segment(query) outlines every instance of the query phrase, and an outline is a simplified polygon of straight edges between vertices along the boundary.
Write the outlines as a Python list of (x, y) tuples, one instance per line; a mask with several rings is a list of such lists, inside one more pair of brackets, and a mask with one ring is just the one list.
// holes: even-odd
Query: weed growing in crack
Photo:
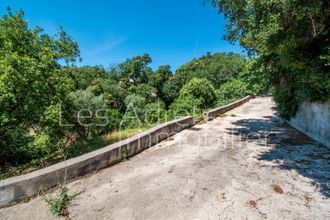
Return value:
[[(41, 187), (38, 191), (39, 196), (41, 196), (46, 203), (50, 206), (50, 210), (53, 215), (60, 216), (69, 216), (68, 206), (70, 205), (72, 201), (78, 194), (77, 194), (70, 196), (68, 193), (68, 188), (66, 187), (67, 183), (67, 166), (65, 169), (63, 182), (57, 184), (61, 187), (59, 187), (59, 192), (57, 196), (52, 198), (45, 195), (45, 191), (43, 187)], [(64, 161), (66, 160), (67, 156), (67, 154), (64, 148), (59, 147), (59, 149), (62, 155)]]
[(59, 190), (59, 194), (54, 198), (48, 197), (46, 197), (43, 190), (40, 190), (39, 194), (40, 194), (50, 207), (50, 210), (53, 215), (60, 216), (67, 216), (69, 215), (68, 210), (68, 206), (69, 206), (76, 195), (71, 196), (69, 195), (68, 194), (68, 189), (65, 185), (61, 185)]
[(125, 161), (129, 159), (128, 153), (125, 149), (125, 151), (123, 151), (121, 157), (121, 161)]

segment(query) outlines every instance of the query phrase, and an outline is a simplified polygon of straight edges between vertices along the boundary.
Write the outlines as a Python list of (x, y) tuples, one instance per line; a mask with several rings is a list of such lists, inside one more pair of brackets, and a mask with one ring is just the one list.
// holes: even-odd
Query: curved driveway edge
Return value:
[[(319, 144), (288, 125), (277, 115), (276, 106), (271, 97), (256, 97), (256, 98), (207, 123), (201, 123), (178, 133), (126, 161), (104, 169), (68, 183), (69, 195), (77, 195), (68, 208), (69, 216), (63, 217), (78, 220), (103, 219), (143, 220), (148, 219), (171, 219), (175, 220), (200, 219), (291, 219), (330, 219), (330, 150)], [(52, 215), (47, 204), (42, 197), (36, 197), (27, 202), (0, 209), (0, 219), (14, 220), (19, 219), (44, 219), (55, 220), (60, 218)], [(48, 192), (47, 196), (52, 198), (60, 192), (57, 190)]]
[(253, 96), (247, 96), (237, 101), (231, 103), (224, 106), (218, 107), (214, 109), (210, 110), (204, 114), (204, 120), (206, 121), (210, 121), (224, 113), (229, 111), (243, 104), (253, 98), (255, 97)]
[(164, 123), (132, 137), (105, 147), (97, 150), (50, 166), (27, 174), (7, 179), (0, 181), (0, 207), (4, 206), (13, 202), (17, 201), (36, 195), (41, 186), (46, 189), (56, 186), (64, 181), (66, 173), (66, 180), (70, 180), (96, 170), (99, 170), (114, 164), (120, 162), (124, 153), (130, 157), (156, 144), (174, 134), (194, 125), (194, 120), (192, 116), (188, 116), (183, 118)]

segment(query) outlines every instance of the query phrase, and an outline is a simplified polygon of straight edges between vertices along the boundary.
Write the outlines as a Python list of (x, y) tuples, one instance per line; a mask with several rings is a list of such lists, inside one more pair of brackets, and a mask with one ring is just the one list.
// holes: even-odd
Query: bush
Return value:
[(157, 89), (147, 84), (140, 84), (134, 87), (133, 86), (132, 92), (135, 94), (145, 98), (147, 102), (152, 102), (156, 100), (157, 96)]
[(144, 122), (149, 123), (156, 123), (154, 122), (160, 123), (164, 118), (166, 113), (165, 109), (165, 105), (164, 102), (160, 101), (158, 101), (156, 102), (147, 104), (145, 108)]
[(180, 97), (192, 96), (194, 99), (199, 100), (200, 108), (204, 109), (210, 107), (211, 107), (215, 104), (217, 97), (215, 89), (209, 81), (205, 79), (194, 78), (184, 85), (180, 91)]
[(144, 118), (145, 109), (146, 103), (146, 99), (143, 97), (139, 95), (132, 94), (127, 96), (124, 102), (126, 107), (126, 112), (123, 117), (123, 119), (121, 123), (121, 126), (128, 127), (138, 127), (142, 125)]
[(21, 163), (26, 161), (31, 158), (29, 157), (31, 156), (28, 149), (28, 144), (31, 140), (31, 138), (26, 135), (26, 130), (19, 127), (18, 128), (8, 129), (2, 134), (2, 138), (0, 142), (0, 168), (6, 164), (10, 164)]
[(122, 119), (122, 117), (119, 111), (115, 109), (108, 109), (106, 112), (107, 119), (108, 121), (106, 129), (107, 132), (112, 132), (110, 131), (118, 130), (120, 125), (120, 123)]
[(53, 142), (52, 144), (52, 139), (49, 135), (45, 134), (37, 134), (39, 135), (35, 135), (33, 141), (29, 143), (28, 148), (30, 153), (33, 158), (39, 158), (44, 156), (47, 154), (51, 153), (54, 147)]
[(288, 86), (281, 87), (275, 86), (274, 89), (273, 97), (277, 104), (277, 109), (280, 113), (283, 118), (289, 119), (298, 109), (298, 102), (297, 97), (292, 86), (288, 85)]
[(73, 114), (72, 118), (70, 122), (72, 124), (71, 131), (73, 131), (77, 134), (79, 138), (86, 138), (104, 133), (106, 130), (107, 121), (106, 116), (107, 108), (106, 101), (102, 95), (96, 97), (91, 91), (89, 87), (85, 90), (78, 90), (73, 92), (69, 95), (72, 100), (72, 105), (71, 110)]
[(172, 78), (164, 83), (162, 90), (163, 97), (163, 101), (164, 101), (167, 107), (179, 96), (180, 89), (181, 87), (179, 86), (177, 81), (176, 81), (173, 76), (173, 78)]
[(201, 110), (200, 106), (202, 105), (202, 100), (189, 95), (187, 96), (182, 96), (176, 99), (171, 105), (169, 111), (170, 118), (176, 118), (184, 116), (192, 115), (201, 114)]
[(217, 104), (220, 105), (228, 104), (228, 103), (242, 98), (247, 95), (251, 94), (251, 93), (247, 88), (247, 84), (244, 82), (238, 79), (237, 79), (230, 81), (222, 85), (221, 86), (219, 90), (217, 90)]
[(239, 76), (239, 79), (246, 83), (246, 87), (249, 91), (251, 95), (266, 94), (269, 92), (270, 84), (270, 80), (269, 73), (261, 63), (260, 59), (256, 58), (251, 58), (247, 63), (246, 67)]

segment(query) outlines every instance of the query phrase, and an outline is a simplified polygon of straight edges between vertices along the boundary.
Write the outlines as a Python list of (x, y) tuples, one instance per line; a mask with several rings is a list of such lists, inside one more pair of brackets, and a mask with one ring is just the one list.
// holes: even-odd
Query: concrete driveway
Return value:
[[(280, 118), (276, 117), (275, 105), (270, 97), (258, 97), (218, 118), (210, 122), (195, 126), (176, 135), (145, 151), (129, 160), (69, 183), (70, 193), (79, 193), (69, 208), (69, 218), (76, 219), (215, 219), (330, 219), (330, 150), (322, 146), (285, 124)], [(35, 198), (26, 203), (0, 209), (0, 219), (58, 219), (50, 214), (48, 206), (41, 198)]]

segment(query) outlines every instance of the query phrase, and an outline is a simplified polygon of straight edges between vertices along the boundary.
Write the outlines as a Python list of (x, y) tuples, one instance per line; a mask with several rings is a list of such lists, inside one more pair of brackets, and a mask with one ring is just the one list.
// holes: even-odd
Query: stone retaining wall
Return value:
[(194, 121), (193, 117), (190, 116), (168, 122), (157, 126), (127, 139), (75, 158), (64, 161), (50, 166), (40, 170), (35, 171), (31, 173), (11, 178), (0, 181), (0, 207), (4, 206), (10, 203), (24, 199), (37, 194), (39, 188), (42, 187), (46, 189), (53, 187), (64, 181), (65, 172), (67, 180), (71, 180), (75, 178), (100, 169), (105, 168), (121, 161), (123, 153), (130, 157), (156, 144), (170, 136), (194, 125)]
[(227, 105), (216, 108), (209, 111), (204, 114), (204, 120), (207, 121), (213, 120), (215, 118), (226, 112), (231, 110), (240, 105), (250, 100), (254, 96), (247, 96), (235, 102), (231, 103)]

